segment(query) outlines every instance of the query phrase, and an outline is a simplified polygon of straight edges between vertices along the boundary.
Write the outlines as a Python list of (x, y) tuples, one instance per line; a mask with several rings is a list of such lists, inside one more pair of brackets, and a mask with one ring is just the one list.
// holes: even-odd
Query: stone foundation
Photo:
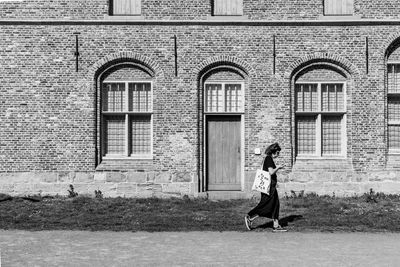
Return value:
[(48, 195), (56, 195), (65, 196), (69, 195), (70, 185), (73, 185), (74, 191), (80, 195), (84, 195), (95, 196), (95, 190), (100, 190), (104, 197), (135, 197), (139, 198), (156, 197), (168, 197), (177, 196), (179, 197), (187, 195), (193, 196), (195, 191), (195, 185), (193, 175), (189, 174), (185, 177), (167, 172), (152, 172), (150, 173), (138, 172), (43, 172), (28, 172), (24, 173), (4, 173), (0, 174), (0, 193), (4, 193), (15, 196), (32, 195), (39, 194), (43, 196)]
[[(375, 192), (381, 192), (387, 194), (400, 194), (400, 170), (389, 170), (358, 172), (350, 170), (338, 171), (321, 171), (323, 170), (301, 171), (291, 171), (293, 172), (279, 174), (278, 179), (278, 189), (280, 196), (286, 195), (290, 196), (294, 193), (298, 195), (303, 192), (304, 194), (313, 193), (320, 195), (326, 195), (342, 197), (351, 196), (358, 196), (370, 192), (370, 188)], [(250, 192), (253, 181), (255, 172), (248, 172), (246, 176), (245, 191)]]
[(284, 194), (291, 195), (293, 190), (296, 193), (304, 191), (304, 193), (316, 193), (319, 195), (333, 195), (341, 197), (359, 195), (369, 192), (371, 188), (375, 192), (381, 192), (387, 194), (400, 194), (400, 170), (384, 170), (378, 171), (358, 172), (345, 170), (343, 171), (308, 171), (297, 171), (283, 177), (284, 182), (280, 184), (280, 192)]
[[(130, 197), (139, 198), (158, 197), (162, 198), (169, 197), (181, 197), (185, 196), (196, 197), (209, 197), (209, 193), (199, 193), (195, 174), (186, 173), (186, 175), (168, 172), (57, 172), (27, 172), (23, 173), (0, 173), (0, 192), (15, 196), (34, 195), (39, 194), (43, 196), (48, 195), (69, 196), (70, 185), (74, 186), (74, 191), (81, 195), (95, 196), (95, 190), (100, 190), (104, 197)], [(304, 193), (315, 193), (319, 195), (333, 195), (338, 197), (360, 195), (367, 193), (372, 189), (376, 192), (381, 192), (387, 194), (400, 194), (400, 170), (389, 170), (362, 172), (347, 171), (296, 171), (279, 174), (278, 188), (280, 196)], [(226, 199), (235, 198), (251, 198), (259, 194), (251, 191), (251, 187), (255, 172), (247, 172), (243, 191), (232, 194), (228, 191), (220, 192), (209, 192), (214, 199), (222, 198)]]

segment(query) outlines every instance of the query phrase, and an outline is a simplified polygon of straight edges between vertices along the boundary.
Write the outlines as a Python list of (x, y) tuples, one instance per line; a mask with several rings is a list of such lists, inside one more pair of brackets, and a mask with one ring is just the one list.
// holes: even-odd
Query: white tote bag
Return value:
[(252, 190), (261, 192), (266, 194), (269, 195), (271, 179), (271, 177), (268, 171), (265, 171), (262, 169), (264, 164), (264, 160), (262, 166), (262, 167), (256, 171), (256, 173), (254, 181), (252, 188)]

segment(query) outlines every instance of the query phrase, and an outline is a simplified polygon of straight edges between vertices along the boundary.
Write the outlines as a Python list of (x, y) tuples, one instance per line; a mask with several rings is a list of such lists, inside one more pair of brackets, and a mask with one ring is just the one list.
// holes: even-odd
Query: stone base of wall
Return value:
[[(37, 195), (52, 195), (69, 196), (70, 185), (74, 186), (74, 191), (81, 195), (95, 196), (95, 190), (100, 190), (104, 197), (127, 197), (140, 198), (157, 197), (161, 198), (168, 197), (180, 197), (184, 196), (195, 197), (224, 198), (250, 198), (258, 196), (258, 192), (252, 192), (251, 188), (255, 173), (251, 171), (246, 172), (245, 182), (243, 190), (237, 194), (221, 192), (219, 197), (217, 192), (199, 193), (196, 173), (148, 172), (105, 172), (37, 172), (15, 173), (0, 173), (0, 193), (16, 196)], [(291, 172), (279, 174), (278, 190), (281, 196), (285, 195), (315, 193), (319, 195), (352, 196), (367, 193), (372, 189), (376, 192), (381, 192), (387, 194), (400, 194), (400, 170), (388, 170), (361, 172), (357, 172), (349, 170), (339, 171), (328, 171), (316, 170), (312, 171), (300, 170), (295, 170)]]
[(74, 191), (80, 195), (84, 195), (95, 196), (95, 190), (100, 190), (104, 197), (135, 197), (139, 198), (158, 197), (162, 198), (175, 196), (179, 197), (186, 196), (194, 196), (197, 191), (197, 183), (194, 183), (194, 175), (189, 173), (183, 174), (182, 173), (156, 172), (147, 173), (141, 172), (29, 172), (25, 173), (0, 173), (0, 193), (16, 196), (36, 195), (39, 194), (43, 196), (50, 195), (69, 196), (70, 185), (73, 185)]
[(362, 172), (357, 172), (348, 170), (340, 171), (326, 171), (319, 170), (315, 171), (294, 171), (280, 178), (285, 182), (280, 183), (279, 191), (283, 194), (291, 195), (293, 192), (296, 193), (304, 192), (305, 194), (310, 193), (315, 193), (319, 195), (333, 195), (341, 197), (359, 195), (370, 192), (370, 188), (375, 192), (381, 192), (387, 194), (400, 194), (400, 170), (385, 170)]
[[(315, 193), (319, 195), (326, 195), (342, 197), (349, 196), (358, 196), (370, 192), (370, 188), (375, 192), (381, 192), (387, 194), (400, 194), (400, 170), (380, 170), (364, 172), (358, 172), (351, 170), (338, 171), (335, 169), (333, 170), (314, 170), (310, 171), (304, 170), (295, 170), (285, 173), (283, 172), (278, 174), (278, 191), (281, 197), (285, 195), (290, 196), (294, 193), (297, 195), (302, 193), (306, 194), (311, 193)], [(246, 181), (244, 189), (247, 192), (251, 191), (251, 187), (254, 181), (255, 171), (250, 171), (246, 173)], [(258, 194), (258, 193), (248, 195), (251, 197)]]

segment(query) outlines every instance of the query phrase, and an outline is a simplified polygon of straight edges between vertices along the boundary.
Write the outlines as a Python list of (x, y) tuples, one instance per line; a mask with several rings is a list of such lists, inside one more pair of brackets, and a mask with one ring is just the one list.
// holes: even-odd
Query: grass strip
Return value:
[[(0, 202), (0, 229), (15, 229), (35, 231), (46, 230), (134, 231), (246, 231), (244, 224), (244, 215), (257, 204), (258, 199), (213, 201), (205, 199), (174, 198), (170, 199), (149, 198), (145, 199), (123, 198), (94, 198), (77, 196), (72, 198), (44, 198), (39, 201), (32, 201), (28, 199), (18, 198)], [(400, 196), (371, 193), (362, 196), (342, 198), (328, 196), (306, 195), (294, 195), (281, 198), (281, 216), (280, 223), (291, 231), (323, 231), (400, 232)], [(272, 226), (271, 220), (264, 218), (260, 218), (255, 221), (255, 231), (269, 231)]]

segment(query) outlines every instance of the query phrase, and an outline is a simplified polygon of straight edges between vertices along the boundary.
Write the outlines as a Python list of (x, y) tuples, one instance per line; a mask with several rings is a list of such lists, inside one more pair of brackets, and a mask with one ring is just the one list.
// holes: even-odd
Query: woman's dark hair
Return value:
[(274, 143), (270, 145), (266, 148), (265, 153), (266, 155), (271, 156), (271, 155), (277, 153), (275, 152), (281, 151), (281, 148), (278, 143)]

